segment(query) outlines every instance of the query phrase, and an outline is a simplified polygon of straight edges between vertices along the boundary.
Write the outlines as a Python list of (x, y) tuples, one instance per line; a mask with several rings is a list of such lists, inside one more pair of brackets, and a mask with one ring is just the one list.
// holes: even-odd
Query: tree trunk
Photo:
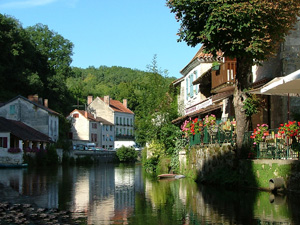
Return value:
[(243, 154), (242, 149), (244, 134), (248, 130), (249, 122), (245, 113), (245, 111), (243, 108), (244, 105), (243, 102), (247, 97), (243, 90), (248, 88), (250, 83), (248, 81), (248, 77), (251, 76), (251, 71), (253, 62), (252, 59), (248, 59), (247, 57), (240, 57), (242, 58), (237, 58), (237, 65), (236, 84), (233, 98), (233, 102), (235, 110), (236, 124), (237, 122), (236, 129), (236, 142), (237, 158), (241, 158)]

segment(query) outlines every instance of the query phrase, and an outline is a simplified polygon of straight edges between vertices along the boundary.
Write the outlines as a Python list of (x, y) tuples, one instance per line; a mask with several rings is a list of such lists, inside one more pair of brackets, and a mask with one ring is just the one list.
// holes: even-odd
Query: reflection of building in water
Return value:
[(98, 224), (103, 224), (103, 221), (109, 221), (112, 216), (113, 218), (114, 212), (114, 175), (115, 177), (114, 170), (114, 166), (111, 164), (104, 164), (96, 167), (95, 169), (91, 170), (90, 177), (90, 198), (92, 198), (90, 208), (88, 219), (88, 223), (97, 225)]
[(134, 178), (134, 168), (127, 168), (123, 169), (118, 167), (119, 168), (115, 168), (115, 210), (118, 211), (129, 208), (134, 208), (135, 199)]
[[(58, 208), (58, 180), (52, 180), (50, 181), (46, 174), (42, 173), (35, 173), (27, 174), (27, 170), (19, 169), (10, 169), (8, 170), (0, 170), (0, 183), (10, 187), (14, 190), (20, 194), (24, 196), (29, 196), (32, 201), (40, 207), (51, 208)], [(59, 174), (62, 170), (57, 170)]]

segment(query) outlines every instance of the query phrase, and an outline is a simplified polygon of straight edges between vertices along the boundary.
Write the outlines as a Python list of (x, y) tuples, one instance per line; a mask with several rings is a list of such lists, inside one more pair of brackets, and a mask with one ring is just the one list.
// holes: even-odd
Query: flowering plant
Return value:
[(195, 135), (197, 133), (201, 133), (203, 130), (203, 123), (201, 119), (196, 118), (192, 120), (190, 117), (188, 120), (184, 120), (186, 121), (182, 124), (181, 129), (186, 135)]
[(9, 147), (8, 152), (14, 154), (22, 152), (21, 151), (21, 149), (19, 148), (10, 148)]
[(214, 127), (216, 124), (216, 116), (213, 114), (209, 114), (211, 115), (206, 115), (204, 119), (203, 118), (204, 124), (204, 126), (208, 127), (206, 128)]
[(267, 124), (257, 124), (257, 128), (253, 130), (252, 136), (249, 137), (253, 139), (254, 139), (254, 143), (252, 144), (256, 145), (259, 142), (263, 142), (265, 140), (266, 136), (268, 136), (269, 135), (268, 126)]
[(286, 136), (287, 138), (298, 137), (300, 136), (300, 122), (292, 121), (288, 121), (288, 123), (282, 124), (280, 124), (279, 131), (278, 131), (281, 136)]

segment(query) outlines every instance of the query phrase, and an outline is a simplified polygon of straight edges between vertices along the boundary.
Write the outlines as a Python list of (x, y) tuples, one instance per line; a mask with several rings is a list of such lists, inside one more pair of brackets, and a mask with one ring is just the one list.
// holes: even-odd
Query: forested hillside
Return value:
[[(136, 136), (140, 143), (144, 143), (152, 138), (159, 136), (163, 126), (170, 123), (177, 115), (175, 92), (170, 85), (175, 78), (166, 76), (157, 66), (156, 55), (153, 60), (147, 67), (147, 72), (133, 69), (116, 66), (112, 67), (100, 66), (99, 68), (91, 67), (84, 69), (71, 67), (73, 51), (73, 46), (72, 42), (66, 39), (54, 31), (50, 30), (47, 25), (39, 24), (27, 28), (23, 28), (20, 22), (14, 18), (0, 14), (0, 102), (4, 102), (18, 95), (26, 96), (34, 94), (38, 94), (42, 98), (47, 98), (49, 101), (49, 107), (62, 114), (62, 118), (67, 115), (76, 107), (83, 109), (86, 103), (87, 96), (90, 95), (102, 97), (108, 95), (112, 98), (118, 100), (128, 99), (128, 106), (135, 114)], [(158, 117), (160, 121), (156, 121)]]

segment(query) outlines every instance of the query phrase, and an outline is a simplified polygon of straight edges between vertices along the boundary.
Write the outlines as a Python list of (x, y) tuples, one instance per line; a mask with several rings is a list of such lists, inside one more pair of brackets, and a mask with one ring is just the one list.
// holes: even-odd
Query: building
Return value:
[(48, 108), (48, 101), (46, 98), (44, 101), (44, 105), (42, 99), (37, 96), (39, 95), (28, 96), (28, 98), (19, 95), (5, 103), (0, 107), (0, 116), (5, 118), (11, 120), (19, 121), (36, 130), (48, 136), (52, 142), (56, 142), (59, 138), (59, 113), (56, 112)]
[(173, 121), (174, 124), (181, 124), (182, 122), (190, 117), (192, 118), (197, 117), (202, 119), (205, 115), (211, 113), (216, 115), (218, 119), (226, 120), (229, 118), (234, 116), (234, 112), (232, 102), (236, 71), (236, 60), (224, 57), (222, 52), (218, 52), (216, 57), (210, 54), (204, 52), (204, 48), (203, 45), (192, 59), (180, 72), (183, 76), (172, 83), (172, 84), (180, 89), (178, 100), (178, 109), (181, 116)]
[(127, 106), (127, 99), (124, 99), (122, 104), (120, 101), (111, 99), (109, 96), (104, 96), (103, 98), (97, 97), (94, 100), (92, 96), (88, 96), (87, 102), (88, 104), (87, 110), (98, 117), (100, 117), (112, 124), (114, 124), (114, 131), (115, 135), (114, 140), (114, 147), (118, 141), (134, 141), (134, 114)]
[(97, 147), (109, 148), (113, 148), (114, 140), (114, 125), (102, 118), (98, 117), (94, 114), (94, 115), (86, 111), (82, 110), (74, 109), (67, 118), (70, 120), (72, 125), (69, 137), (72, 139), (74, 145), (80, 144), (95, 143)]
[[(260, 66), (254, 66), (253, 69), (252, 82), (253, 80), (253, 88), (258, 88), (262, 86), (269, 81), (276, 77), (285, 76), (295, 71), (300, 69), (300, 59), (299, 55), (300, 43), (300, 20), (295, 25), (294, 30), (291, 30), (288, 36), (286, 36), (285, 40), (280, 46), (276, 55), (263, 62), (262, 61)], [(265, 95), (261, 95), (263, 102), (263, 106), (258, 114), (252, 117), (252, 123), (254, 128), (258, 124), (264, 123), (268, 124), (271, 129), (278, 128), (281, 123), (285, 123), (289, 120), (296, 120), (300, 121), (300, 115), (299, 111), (300, 105), (300, 98), (298, 97), (279, 96), (273, 95), (269, 96)]]

